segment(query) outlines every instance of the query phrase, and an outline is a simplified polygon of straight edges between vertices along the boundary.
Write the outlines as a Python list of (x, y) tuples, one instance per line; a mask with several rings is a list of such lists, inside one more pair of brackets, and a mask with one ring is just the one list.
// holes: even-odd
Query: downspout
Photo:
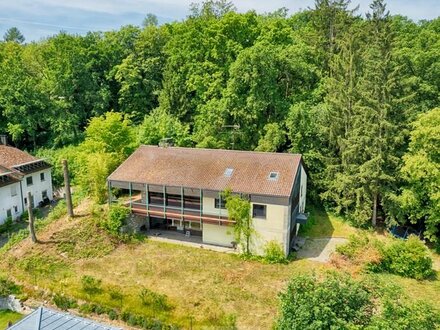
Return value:
[(22, 212), (23, 214), (25, 210), (24, 207), (24, 202), (23, 191), (22, 186), (22, 182), (20, 179), (20, 188), (21, 202), (22, 208)]

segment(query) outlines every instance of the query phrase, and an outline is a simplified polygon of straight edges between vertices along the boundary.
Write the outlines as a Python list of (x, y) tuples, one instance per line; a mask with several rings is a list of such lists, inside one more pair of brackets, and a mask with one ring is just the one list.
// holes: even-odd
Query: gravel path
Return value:
[(297, 257), (300, 259), (306, 259), (325, 263), (329, 261), (331, 255), (335, 250), (337, 246), (343, 244), (347, 242), (347, 238), (337, 238), (330, 237), (326, 238), (307, 238), (305, 244), (297, 253)]

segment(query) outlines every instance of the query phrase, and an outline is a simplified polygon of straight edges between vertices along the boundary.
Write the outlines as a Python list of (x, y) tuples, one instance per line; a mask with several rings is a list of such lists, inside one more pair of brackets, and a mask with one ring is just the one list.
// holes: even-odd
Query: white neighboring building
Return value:
[(46, 162), (16, 148), (6, 145), (2, 138), (3, 144), (0, 144), (0, 224), (4, 223), (9, 216), (14, 220), (18, 218), (27, 208), (28, 200), (27, 195), (30, 191), (32, 195), (31, 204), (36, 207), (45, 200), (52, 200), (53, 196), (51, 170), (51, 166)]

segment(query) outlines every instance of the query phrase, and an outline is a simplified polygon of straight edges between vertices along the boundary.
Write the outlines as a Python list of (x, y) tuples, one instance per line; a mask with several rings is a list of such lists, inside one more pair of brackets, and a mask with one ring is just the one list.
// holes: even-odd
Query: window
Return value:
[(11, 196), (13, 197), (17, 195), (17, 187), (15, 184), (11, 186)]
[(266, 205), (254, 204), (253, 205), (253, 218), (257, 218), (266, 219)]
[(27, 186), (29, 186), (33, 185), (33, 178), (34, 177), (30, 176), (26, 178), (26, 182)]
[(24, 204), (27, 205), (27, 198), (25, 196), (24, 200)]
[(149, 204), (163, 205), (164, 201), (164, 195), (163, 193), (155, 192), (149, 192)]
[(14, 211), (16, 215), (18, 212), (18, 207), (16, 206), (14, 206)]
[(169, 194), (167, 194), (166, 197), (166, 205), (168, 206), (177, 207), (181, 207), (181, 195)]
[(48, 198), (47, 191), (48, 190), (44, 190), (43, 192), (42, 190), (42, 199), (44, 200)]
[(220, 209), (218, 208), (226, 209), (226, 200), (222, 199), (220, 201), (220, 198), (215, 198), (215, 208)]
[(12, 211), (13, 210), (9, 209), (6, 211), (7, 217), (8, 218), (12, 217)]
[(45, 180), (45, 173), (40, 173), (40, 178), (41, 182), (44, 182)]
[(278, 180), (279, 174), (279, 172), (270, 172), (269, 175), (268, 179), (272, 181), (274, 181)]
[(191, 196), (184, 196), (184, 208), (191, 209), (199, 210), (201, 205), (200, 198), (201, 197)]
[(227, 177), (231, 177), (233, 173), (234, 169), (232, 168), (226, 168), (225, 173), (224, 171), (224, 176)]

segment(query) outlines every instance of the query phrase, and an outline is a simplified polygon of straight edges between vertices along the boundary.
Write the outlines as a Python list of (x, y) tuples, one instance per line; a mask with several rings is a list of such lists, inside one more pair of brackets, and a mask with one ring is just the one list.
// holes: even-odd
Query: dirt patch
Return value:
[(331, 255), (336, 249), (336, 247), (347, 242), (347, 238), (332, 238), (307, 238), (305, 243), (303, 247), (297, 252), (297, 257), (300, 259), (305, 259), (325, 263), (329, 261)]

